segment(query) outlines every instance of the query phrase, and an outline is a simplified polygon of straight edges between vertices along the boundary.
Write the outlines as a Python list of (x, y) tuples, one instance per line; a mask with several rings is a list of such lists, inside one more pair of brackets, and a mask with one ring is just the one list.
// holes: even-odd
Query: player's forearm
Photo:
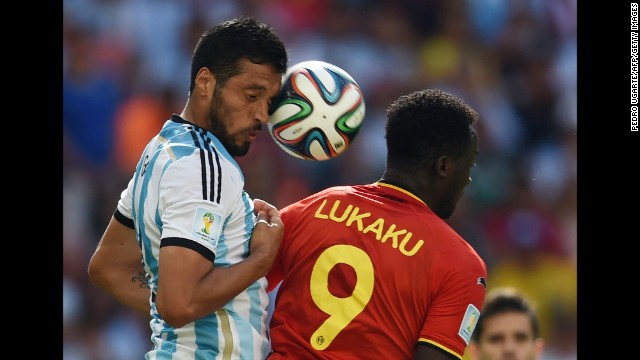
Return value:
[[(265, 276), (271, 263), (256, 256), (250, 256), (242, 262), (228, 267), (218, 267), (214, 269), (202, 280), (201, 285), (196, 293), (196, 298), (200, 302), (194, 302), (196, 306), (201, 306), (204, 312), (215, 310), (223, 306), (248, 287), (257, 280)], [(207, 309), (205, 304), (210, 304), (211, 309)], [(209, 291), (214, 287), (216, 291)]]
[(150, 294), (148, 285), (145, 276), (144, 270), (141, 265), (135, 268), (119, 269), (118, 271), (90, 272), (90, 279), (95, 285), (102, 288), (122, 303), (143, 314), (148, 316), (150, 312), (149, 298)]
[(147, 316), (150, 314), (150, 305), (149, 300), (150, 294), (150, 290), (145, 278), (145, 273), (141, 266), (134, 275), (133, 271), (127, 275), (129, 275), (127, 286), (116, 287), (113, 294), (120, 302)]
[(165, 321), (174, 327), (180, 327), (197, 319), (212, 313), (221, 308), (257, 280), (264, 276), (271, 264), (271, 260), (259, 255), (255, 254), (241, 262), (228, 267), (215, 267), (194, 284), (191, 291), (184, 292), (183, 288), (169, 288), (163, 289), (162, 283), (158, 289), (158, 296), (156, 302), (158, 310)]
[(133, 229), (124, 225), (112, 217), (106, 230), (89, 262), (88, 271), (89, 278), (95, 285), (104, 289), (122, 303), (148, 316), (150, 309), (149, 300), (150, 292), (144, 276), (145, 272), (142, 264), (142, 257), (135, 237), (135, 233)]

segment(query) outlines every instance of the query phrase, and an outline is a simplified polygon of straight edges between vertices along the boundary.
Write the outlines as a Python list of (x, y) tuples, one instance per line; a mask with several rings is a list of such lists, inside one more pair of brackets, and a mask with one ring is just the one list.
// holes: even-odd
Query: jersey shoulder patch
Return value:
[(473, 332), (477, 323), (477, 321), (480, 315), (480, 311), (472, 304), (469, 304), (467, 308), (460, 327), (458, 335), (463, 338), (463, 339), (468, 346)]
[(216, 247), (219, 239), (223, 223), (221, 215), (211, 211), (211, 210), (200, 207), (196, 210), (193, 222), (192, 231), (192, 235), (198, 239), (208, 242), (212, 247)]

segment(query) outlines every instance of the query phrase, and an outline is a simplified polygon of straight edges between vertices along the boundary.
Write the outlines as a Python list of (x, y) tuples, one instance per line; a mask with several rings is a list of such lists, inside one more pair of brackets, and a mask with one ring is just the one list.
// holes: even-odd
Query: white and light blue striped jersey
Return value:
[(177, 329), (166, 324), (157, 312), (155, 304), (160, 246), (172, 245), (188, 247), (214, 262), (215, 267), (226, 267), (241, 261), (249, 255), (249, 242), (254, 225), (253, 202), (244, 190), (244, 177), (238, 164), (212, 133), (186, 121), (174, 114), (163, 126), (159, 134), (149, 142), (144, 151), (128, 186), (121, 194), (116, 213), (116, 220), (133, 227), (136, 231), (151, 289), (151, 322), (153, 349), (145, 355), (148, 360), (222, 359), (265, 359), (270, 348), (266, 324), (268, 299), (266, 278), (261, 278), (218, 311)]

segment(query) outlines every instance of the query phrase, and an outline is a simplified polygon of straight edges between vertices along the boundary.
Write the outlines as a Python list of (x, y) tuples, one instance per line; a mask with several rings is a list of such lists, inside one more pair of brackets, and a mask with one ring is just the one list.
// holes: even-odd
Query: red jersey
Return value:
[(382, 183), (365, 185), (333, 187), (310, 196), (281, 210), (281, 217), (285, 225), (285, 234), (280, 247), (280, 253), (267, 277), (270, 291), (281, 281), (270, 326), (273, 352), (268, 359), (412, 359), (416, 343), (428, 343), (462, 359), (484, 301), (487, 272), (486, 265), (473, 248), (416, 196), (398, 187)]

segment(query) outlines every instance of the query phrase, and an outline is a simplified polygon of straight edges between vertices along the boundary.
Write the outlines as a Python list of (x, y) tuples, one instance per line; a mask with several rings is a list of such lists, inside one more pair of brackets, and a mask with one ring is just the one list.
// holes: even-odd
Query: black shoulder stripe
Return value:
[[(204, 129), (198, 128), (198, 130), (208, 146), (207, 147), (207, 158), (211, 176), (210, 179), (210, 190), (209, 199), (217, 203), (220, 203), (221, 195), (221, 182), (222, 182), (220, 158), (217, 150), (216, 149), (207, 137)], [(216, 175), (213, 170), (214, 168), (213, 160), (212, 156), (215, 156), (215, 163)]]
[(203, 199), (208, 200), (207, 185), (206, 179), (207, 177), (207, 169), (205, 161), (205, 153), (200, 142), (196, 133), (191, 126), (191, 133), (195, 146), (200, 149), (201, 174), (202, 189), (202, 193)]
[(133, 220), (128, 218), (116, 209), (113, 215), (116, 220), (125, 226), (129, 227), (129, 228), (133, 229), (135, 228)]
[[(215, 147), (211, 146), (213, 152), (215, 156), (216, 161), (217, 173), (217, 192), (216, 203), (220, 203), (221, 195), (221, 182), (222, 184), (221, 174), (222, 170), (221, 169), (221, 165), (219, 155)], [(213, 189), (213, 185), (212, 183), (212, 187)], [(213, 195), (212, 198), (213, 200)]]
[[(213, 171), (211, 171), (209, 190), (210, 191), (209, 198), (212, 202), (215, 196), (215, 186), (214, 175)], [(213, 159), (212, 152), (216, 153), (214, 152), (216, 151), (212, 149), (212, 146), (208, 145), (209, 151), (207, 153), (208, 165), (210, 169), (213, 169)], [(217, 159), (217, 153), (216, 155), (215, 153), (216, 157)]]
[(213, 262), (215, 258), (215, 256), (213, 252), (201, 244), (194, 241), (182, 238), (174, 237), (168, 237), (166, 238), (162, 238), (161, 241), (160, 248), (167, 246), (178, 246), (188, 248), (197, 252), (207, 259)]

